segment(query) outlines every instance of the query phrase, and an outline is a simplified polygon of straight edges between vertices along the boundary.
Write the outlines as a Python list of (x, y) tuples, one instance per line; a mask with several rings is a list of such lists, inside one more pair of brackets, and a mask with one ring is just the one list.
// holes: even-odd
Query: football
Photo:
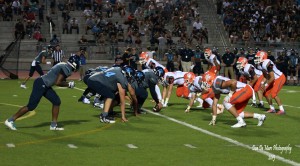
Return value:
[(161, 110), (161, 109), (157, 103), (153, 108), (153, 112), (160, 112)]

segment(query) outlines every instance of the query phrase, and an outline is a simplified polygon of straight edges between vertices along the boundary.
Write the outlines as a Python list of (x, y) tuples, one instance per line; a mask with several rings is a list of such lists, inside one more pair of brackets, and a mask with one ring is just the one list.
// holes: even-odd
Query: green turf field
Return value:
[[(282, 116), (267, 114), (267, 119), (262, 127), (257, 127), (257, 119), (246, 119), (247, 128), (233, 129), (229, 127), (237, 122), (227, 111), (218, 117), (216, 126), (207, 125), (211, 119), (210, 110), (192, 109), (190, 113), (183, 113), (189, 101), (172, 96), (170, 100), (170, 106), (158, 114), (149, 112), (145, 115), (134, 117), (128, 108), (127, 115), (129, 122), (123, 124), (120, 120), (120, 114), (117, 115), (117, 122), (113, 124), (104, 124), (99, 122), (98, 116), (101, 110), (89, 105), (76, 102), (85, 86), (82, 82), (76, 82), (76, 89), (69, 89), (55, 88), (62, 101), (61, 110), (59, 118), (59, 125), (64, 127), (65, 131), (50, 131), (49, 127), (51, 119), (51, 104), (44, 97), (40, 102), (39, 106), (32, 112), (16, 122), (17, 131), (10, 131), (4, 126), (3, 122), (21, 107), (27, 103), (31, 91), (33, 80), (29, 81), (27, 85), (28, 89), (20, 89), (20, 81), (10, 80), (0, 80), (1, 93), (0, 98), (0, 162), (2, 166), (15, 165), (52, 165), (117, 165), (124, 166), (141, 165), (166, 166), (171, 165), (190, 166), (207, 165), (211, 166), (218, 165), (300, 165), (300, 93), (300, 87), (285, 86), (280, 93), (287, 114)], [(264, 110), (247, 106), (246, 110), (252, 112), (263, 113)], [(149, 97), (144, 108), (150, 110), (153, 105)], [(119, 107), (114, 111), (119, 112)]]

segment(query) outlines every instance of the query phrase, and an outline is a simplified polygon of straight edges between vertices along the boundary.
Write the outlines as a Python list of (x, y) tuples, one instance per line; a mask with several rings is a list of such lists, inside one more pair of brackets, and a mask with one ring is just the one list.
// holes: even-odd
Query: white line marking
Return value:
[(300, 145), (295, 145), (295, 147), (300, 148)]
[(15, 148), (15, 145), (11, 143), (9, 143), (5, 145), (9, 148)]
[(68, 144), (69, 149), (70, 148), (77, 149), (78, 147), (73, 144)]
[[(194, 126), (185, 122), (180, 121), (176, 119), (157, 113), (151, 111), (146, 109), (142, 109), (144, 110), (151, 114), (153, 114), (169, 120), (182, 125), (198, 131), (211, 136), (231, 143), (244, 148), (251, 150), (253, 150), (254, 149), (250, 146), (233, 139), (223, 136), (219, 135), (196, 126)], [(279, 160), (285, 163), (292, 165), (300, 166), (300, 163), (298, 163), (289, 159), (284, 158), (280, 156), (276, 155), (264, 150), (255, 150), (255, 152), (260, 153), (267, 156), (267, 157), (271, 156), (275, 156), (277, 160)]]
[(185, 144), (183, 145), (189, 148), (193, 148), (191, 149), (198, 148), (190, 144)]
[(137, 149), (138, 147), (132, 144), (127, 144), (126, 146), (129, 148), (133, 149)]
[(85, 90), (80, 88), (74, 87), (74, 89), (82, 91), (83, 91)]
[(13, 97), (17, 97), (19, 95), (13, 95)]
[(78, 96), (73, 96), (71, 97), (76, 98)]

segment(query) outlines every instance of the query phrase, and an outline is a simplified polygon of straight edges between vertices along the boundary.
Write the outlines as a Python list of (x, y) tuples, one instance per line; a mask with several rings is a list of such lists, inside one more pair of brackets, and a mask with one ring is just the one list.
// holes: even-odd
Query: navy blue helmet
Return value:
[(76, 55), (71, 55), (73, 56), (70, 56), (68, 60), (68, 64), (73, 68), (73, 71), (78, 71), (78, 70), (80, 67), (80, 57)]
[(135, 71), (132, 67), (128, 66), (124, 66), (122, 70), (123, 70), (124, 73), (127, 78), (133, 78), (135, 74)]
[(163, 68), (159, 66), (158, 66), (156, 67), (155, 67), (153, 71), (154, 71), (155, 75), (156, 75), (160, 78), (164, 76), (165, 72)]
[(145, 80), (145, 74), (141, 71), (136, 71), (135, 76), (135, 78), (139, 85), (140, 84)]

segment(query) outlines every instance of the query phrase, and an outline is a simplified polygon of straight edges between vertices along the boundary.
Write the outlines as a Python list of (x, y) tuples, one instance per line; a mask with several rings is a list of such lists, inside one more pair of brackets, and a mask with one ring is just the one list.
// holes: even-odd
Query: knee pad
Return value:
[(223, 104), (226, 110), (229, 110), (233, 105), (232, 104), (225, 101), (223, 101)]

